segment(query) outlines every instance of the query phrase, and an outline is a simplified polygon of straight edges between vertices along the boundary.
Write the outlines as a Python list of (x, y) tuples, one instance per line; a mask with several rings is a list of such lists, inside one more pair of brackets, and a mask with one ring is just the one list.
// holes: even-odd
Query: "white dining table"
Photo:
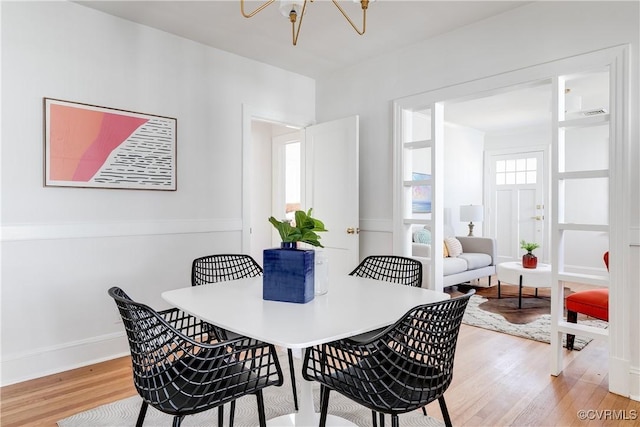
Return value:
[[(446, 293), (387, 282), (345, 275), (329, 277), (329, 291), (304, 304), (271, 301), (262, 299), (262, 277), (257, 277), (182, 288), (163, 292), (161, 297), (169, 303), (205, 321), (236, 333), (286, 348), (302, 350), (306, 348), (363, 333), (393, 324), (412, 308), (419, 305), (441, 301), (451, 297)], [(297, 412), (269, 420), (267, 425), (278, 426), (318, 426), (319, 415), (314, 410), (311, 382), (303, 380), (300, 389), (299, 408)], [(350, 421), (330, 415), (326, 424), (334, 426), (355, 426)]]

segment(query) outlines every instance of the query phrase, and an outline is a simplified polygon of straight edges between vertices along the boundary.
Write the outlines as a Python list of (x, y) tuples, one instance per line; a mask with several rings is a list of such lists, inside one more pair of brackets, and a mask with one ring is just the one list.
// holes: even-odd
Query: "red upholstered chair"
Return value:
[[(608, 321), (608, 287), (602, 289), (598, 289), (579, 291), (568, 296), (565, 301), (567, 312), (567, 321), (573, 323), (577, 323), (577, 317), (579, 313), (604, 321)], [(575, 336), (567, 333), (567, 349), (573, 350)], [(604, 263), (609, 270), (609, 251), (604, 253)]]

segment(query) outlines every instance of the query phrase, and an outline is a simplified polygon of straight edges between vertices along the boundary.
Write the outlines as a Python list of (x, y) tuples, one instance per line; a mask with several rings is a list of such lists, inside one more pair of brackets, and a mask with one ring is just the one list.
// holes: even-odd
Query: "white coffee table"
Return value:
[(551, 265), (548, 264), (538, 263), (536, 269), (524, 268), (521, 262), (505, 262), (497, 265), (498, 293), (498, 298), (501, 298), (501, 282), (503, 282), (519, 286), (518, 307), (520, 309), (522, 305), (522, 290), (523, 286), (532, 287), (536, 288), (535, 295), (537, 298), (537, 288), (547, 288), (551, 287)]

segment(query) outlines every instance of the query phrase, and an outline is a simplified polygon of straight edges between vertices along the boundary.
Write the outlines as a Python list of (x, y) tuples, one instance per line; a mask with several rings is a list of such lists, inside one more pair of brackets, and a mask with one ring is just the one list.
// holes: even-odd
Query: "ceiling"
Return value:
[[(308, 3), (297, 46), (292, 46), (291, 23), (280, 13), (278, 0), (248, 20), (240, 14), (240, 0), (186, 1), (92, 1), (75, 2), (95, 9), (236, 54), (315, 78), (375, 56), (393, 51), (456, 29), (529, 3), (522, 1), (425, 1), (379, 0), (371, 3), (367, 15), (367, 32), (361, 36), (356, 33), (330, 0), (317, 0)], [(362, 14), (360, 4), (349, 0), (340, 0), (340, 4), (356, 24), (360, 26)], [(246, 12), (256, 9), (264, 1), (246, 1)]]
[[(240, 1), (76, 1), (75, 2), (118, 17), (155, 28), (222, 50), (314, 78), (319, 78), (372, 57), (403, 48), (530, 3), (529, 1), (424, 1), (378, 0), (370, 4), (367, 16), (367, 32), (361, 36), (354, 31), (330, 0), (316, 0), (308, 4), (297, 46), (292, 45), (291, 25), (279, 10), (279, 2), (270, 5), (249, 20), (240, 14)], [(510, 127), (532, 125), (549, 119), (550, 91), (548, 84), (511, 91), (486, 98), (450, 104), (445, 119), (484, 131), (502, 130)], [(359, 3), (343, 0), (339, 2), (359, 27), (362, 15)], [(251, 11), (262, 5), (263, 1), (246, 1), (245, 11)]]

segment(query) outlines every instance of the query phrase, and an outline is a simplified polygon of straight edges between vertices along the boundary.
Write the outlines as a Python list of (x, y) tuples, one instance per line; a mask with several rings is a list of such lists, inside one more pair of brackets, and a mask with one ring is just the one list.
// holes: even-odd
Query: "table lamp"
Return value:
[(473, 236), (473, 230), (474, 226), (473, 222), (482, 222), (484, 215), (483, 205), (466, 205), (464, 206), (460, 206), (460, 219), (463, 223), (468, 221), (469, 232), (468, 236)]

